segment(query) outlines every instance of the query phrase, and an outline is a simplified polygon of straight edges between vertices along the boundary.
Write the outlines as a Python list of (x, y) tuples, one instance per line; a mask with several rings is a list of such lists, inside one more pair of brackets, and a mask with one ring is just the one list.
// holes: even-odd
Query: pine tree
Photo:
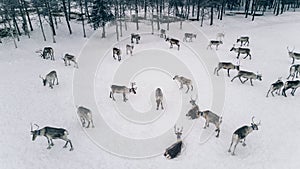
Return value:
[(100, 27), (102, 27), (103, 31), (102, 34), (102, 38), (105, 38), (105, 26), (107, 22), (114, 20), (114, 15), (113, 15), (109, 5), (108, 0), (96, 0), (93, 2), (91, 18), (91, 23), (94, 29), (95, 30)]

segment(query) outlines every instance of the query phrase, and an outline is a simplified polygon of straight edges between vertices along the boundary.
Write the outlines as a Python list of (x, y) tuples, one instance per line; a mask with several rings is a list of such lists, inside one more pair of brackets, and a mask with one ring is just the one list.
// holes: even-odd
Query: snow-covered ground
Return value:
[[(181, 50), (169, 49), (169, 44), (156, 35), (150, 35), (151, 26), (145, 23), (138, 32), (142, 34), (141, 43), (135, 45), (133, 56), (125, 55), (125, 44), (130, 43), (128, 37), (132, 32), (136, 32), (134, 24), (129, 24), (129, 30), (123, 32), (120, 42), (116, 43), (115, 27), (108, 27), (107, 39), (100, 39), (100, 32), (88, 31), (88, 38), (82, 38), (80, 25), (73, 24), (74, 34), (69, 36), (61, 24), (58, 32), (57, 43), (43, 42), (39, 31), (33, 32), (31, 40), (23, 36), (16, 50), (11, 41), (0, 45), (0, 69), (2, 80), (0, 87), (1, 96), (0, 105), (1, 116), (0, 133), (3, 137), (0, 141), (0, 168), (128, 168), (132, 169), (139, 168), (232, 168), (298, 168), (300, 164), (297, 160), (300, 150), (297, 145), (300, 140), (299, 126), (300, 118), (297, 110), (299, 106), (300, 94), (298, 90), (293, 98), (288, 91), (288, 98), (280, 96), (265, 98), (270, 85), (280, 77), (286, 79), (291, 61), (287, 53), (287, 45), (300, 51), (299, 35), (300, 13), (286, 13), (280, 16), (257, 17), (254, 22), (239, 16), (225, 17), (223, 21), (216, 21), (215, 25), (201, 27), (195, 22), (185, 22), (181, 31), (178, 23), (172, 24), (167, 34), (181, 40), (185, 32), (197, 32), (197, 39), (190, 43), (186, 42), (181, 44)], [(236, 63), (235, 54), (229, 51), (239, 35), (249, 35), (252, 60), (240, 59), (241, 69), (262, 73), (263, 81), (253, 81), (254, 86), (250, 86), (249, 82), (242, 84), (237, 80), (229, 82), (236, 72), (231, 71), (231, 79), (220, 71), (221, 77), (213, 76), (213, 69), (217, 64), (218, 60)], [(179, 85), (171, 79), (175, 74), (184, 75), (195, 80), (193, 95), (198, 94), (198, 103), (201, 110), (210, 109), (223, 116), (220, 137), (215, 139), (213, 125), (204, 131), (204, 120), (200, 118), (191, 122), (184, 117), (190, 106), (188, 102), (190, 95), (178, 90)], [(43, 126), (47, 125), (66, 128), (74, 146), (74, 152), (62, 148), (64, 141), (54, 140), (55, 147), (48, 151), (46, 138), (37, 138), (35, 142), (31, 141), (30, 122)], [(248, 135), (246, 148), (238, 144), (235, 157), (227, 152), (233, 131), (245, 124), (250, 124), (252, 115), (257, 121), (261, 120), (262, 124), (259, 129)], [(175, 122), (192, 128), (184, 128), (184, 138), (185, 148), (181, 156), (173, 160), (166, 160), (162, 155), (165, 148), (176, 140), (171, 130)], [(129, 85), (129, 81), (137, 81), (138, 95), (128, 95), (129, 101), (123, 104), (121, 96), (116, 96), (117, 103), (109, 98), (109, 85), (114, 84)], [(95, 128), (83, 130), (77, 117), (75, 105), (84, 105), (94, 110)], [(57, 71), (60, 84), (52, 89), (43, 86), (39, 77), (54, 69)], [(165, 94), (165, 110), (156, 112), (153, 98), (155, 87), (161, 87)], [(42, 60), (35, 51), (45, 46), (52, 46), (55, 51), (56, 61)], [(207, 49), (208, 39), (214, 39), (217, 32), (225, 32), (224, 44), (220, 46), (218, 51)], [(130, 147), (133, 153), (153, 150), (152, 155), (159, 154), (158, 156), (140, 159), (124, 158), (114, 154), (130, 153)], [(79, 69), (77, 70), (72, 67), (65, 67), (61, 58), (65, 52), (74, 54), (78, 57)], [(111, 47), (121, 47), (124, 59), (119, 63), (111, 58)], [(140, 147), (139, 141), (157, 137), (146, 147)], [(112, 136), (120, 136), (134, 140), (133, 145), (128, 142), (122, 142)], [(50, 40), (50, 32), (46, 35)], [(158, 137), (165, 134), (167, 137)], [(109, 126), (110, 130), (103, 128)], [(164, 29), (167, 25), (161, 25)]]

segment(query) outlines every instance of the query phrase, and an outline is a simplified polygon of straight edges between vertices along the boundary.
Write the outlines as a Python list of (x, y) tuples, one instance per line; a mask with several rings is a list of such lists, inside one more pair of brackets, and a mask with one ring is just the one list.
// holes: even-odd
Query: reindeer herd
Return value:
[[(286, 91), (292, 89), (291, 94), (294, 95), (298, 87), (300, 87), (300, 80), (293, 80), (299, 77), (300, 71), (300, 64), (294, 64), (295, 60), (300, 60), (300, 53), (295, 52), (287, 48), (289, 57), (292, 59), (292, 65), (290, 66), (288, 80), (289, 81), (283, 82), (281, 78), (272, 84), (266, 95), (267, 98), (270, 93), (274, 97), (274, 92), (279, 95), (281, 94), (287, 98)], [(185, 116), (190, 120), (194, 120), (202, 117), (205, 122), (203, 129), (207, 128), (210, 124), (214, 125), (217, 139), (219, 137), (221, 129), (222, 117), (218, 115), (210, 110), (201, 110), (197, 104), (198, 94), (195, 99), (191, 96), (190, 101), (191, 107)], [(46, 136), (48, 143), (47, 150), (54, 146), (53, 139), (61, 139), (66, 141), (64, 148), (66, 148), (69, 143), (70, 146), (70, 151), (74, 150), (71, 140), (66, 136), (70, 135), (66, 129), (46, 126), (40, 130), (38, 124), (33, 124), (38, 128), (33, 131), (33, 125), (31, 124), (32, 141), (34, 141), (37, 136)], [(234, 64), (230, 62), (219, 62), (217, 66), (214, 70), (214, 74), (218, 76), (221, 69), (227, 70), (227, 76), (230, 77), (230, 70), (236, 70), (237, 74), (231, 80), (232, 83), (237, 77), (243, 85), (248, 79), (252, 87), (253, 85), (253, 80), (258, 80), (262, 81), (262, 75), (251, 71), (241, 70), (240, 67), (240, 63)], [(254, 122), (254, 117), (253, 115), (251, 125), (246, 125), (239, 128), (233, 132), (232, 138), (228, 152), (235, 156), (235, 150), (238, 143), (244, 143), (241, 145), (246, 146), (245, 141), (248, 134), (257, 129), (261, 122), (257, 123)], [(181, 138), (183, 131), (183, 127), (179, 128), (175, 125), (174, 128), (175, 135), (177, 136), (177, 141), (165, 150), (164, 155), (166, 158), (171, 159), (178, 157), (182, 151), (184, 144)], [(110, 86), (109, 98), (116, 102), (114, 94), (122, 94), (124, 103), (128, 100), (127, 95), (132, 93), (137, 94), (136, 82), (131, 82), (129, 86), (119, 85), (114, 84)], [(77, 106), (77, 114), (81, 122), (82, 127), (88, 128), (91, 126), (93, 129), (95, 127), (92, 116), (92, 112), (90, 109), (83, 106)], [(245, 55), (243, 59), (249, 58), (251, 61), (250, 49), (245, 45), (249, 46), (249, 36), (241, 36), (236, 41), (236, 43), (240, 43), (240, 47), (233, 46), (230, 50), (237, 53), (237, 60), (241, 54)], [(44, 86), (48, 85), (52, 90), (54, 86), (59, 84), (57, 73), (54, 69), (44, 77), (40, 76), (41, 79)], [(179, 83), (179, 89), (183, 89), (184, 85), (186, 88), (185, 94), (194, 89), (192, 80), (186, 77), (178, 75), (176, 75), (172, 78)], [(141, 40), (141, 35), (132, 32), (130, 40), (131, 44), (126, 44), (126, 54), (133, 55), (134, 43), (139, 44)], [(156, 110), (164, 109), (164, 98), (163, 89), (159, 88), (156, 88), (155, 93)], [(177, 50), (180, 50), (180, 41), (177, 39), (167, 37), (166, 30), (162, 29), (161, 28), (159, 36), (169, 42), (172, 49), (175, 44), (177, 46)], [(54, 51), (52, 47), (44, 47), (44, 49), (37, 51), (43, 59), (49, 59), (54, 61)], [(225, 33), (218, 33), (215, 40), (210, 40), (207, 49), (214, 46), (218, 49), (219, 45), (223, 44)], [(78, 68), (78, 64), (74, 55), (66, 53), (62, 58), (64, 62), (65, 66), (70, 66), (72, 61), (75, 68)], [(120, 48), (114, 47), (112, 50), (114, 60), (122, 61), (121, 55), (122, 53)], [(185, 33), (184, 35), (183, 42), (192, 42), (198, 35), (191, 33)]]

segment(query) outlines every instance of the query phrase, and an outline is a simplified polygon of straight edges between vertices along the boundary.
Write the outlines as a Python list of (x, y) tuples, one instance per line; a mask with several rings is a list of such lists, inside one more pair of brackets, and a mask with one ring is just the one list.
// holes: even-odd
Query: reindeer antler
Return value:
[(255, 116), (252, 116), (252, 123), (257, 125), (258, 127), (261, 123), (261, 121), (258, 122), (260, 123), (255, 123), (254, 120)]
[(40, 78), (44, 80), (44, 79), (40, 74), (39, 76)]

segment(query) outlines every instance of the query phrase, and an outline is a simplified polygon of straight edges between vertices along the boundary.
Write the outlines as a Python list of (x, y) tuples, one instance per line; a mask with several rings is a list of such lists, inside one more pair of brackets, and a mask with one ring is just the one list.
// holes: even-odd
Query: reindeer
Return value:
[(161, 105), (161, 109), (164, 109), (163, 105), (162, 101), (163, 103), (163, 94), (161, 89), (159, 88), (157, 88), (155, 92), (155, 97), (157, 105), (156, 111), (157, 110), (159, 109), (159, 105)]
[(290, 73), (289, 76), (287, 78), (288, 80), (291, 76), (293, 81), (295, 77), (298, 78), (298, 74), (300, 74), (300, 64), (298, 64), (290, 66), (290, 71), (289, 69)]
[(117, 93), (122, 93), (123, 95), (123, 100), (125, 103), (128, 99), (126, 98), (126, 94), (129, 93), (133, 92), (131, 93), (136, 94), (137, 87), (135, 87), (133, 86), (137, 84), (134, 82), (131, 83), (131, 88), (129, 88), (125, 86), (111, 85), (110, 99), (111, 97), (115, 102), (114, 94)]
[(261, 122), (260, 121), (257, 125), (254, 121), (254, 117), (253, 115), (252, 120), (251, 126), (249, 126), (245, 125), (239, 128), (233, 133), (232, 138), (232, 139), (228, 152), (231, 152), (231, 148), (234, 143), (234, 148), (232, 152), (232, 155), (235, 155), (235, 151), (236, 147), (239, 142), (244, 143), (241, 145), (246, 146), (245, 142), (246, 138), (246, 136), (250, 133), (255, 130), (258, 130), (258, 126), (259, 126)]
[(164, 38), (165, 40), (166, 36), (166, 30), (165, 29), (161, 29), (160, 32), (160, 38)]
[(294, 95), (294, 94), (298, 87), (300, 87), (300, 80), (295, 80), (293, 81), (286, 81), (283, 88), (282, 93), (283, 96), (287, 97), (286, 92), (286, 90), (291, 89), (292, 89), (291, 93), (293, 97)]
[[(252, 80), (254, 79), (254, 80), (258, 79), (258, 80), (262, 81), (262, 75), (257, 73), (256, 75), (255, 73), (241, 70), (237, 73), (239, 74), (235, 76), (231, 81), (232, 83), (234, 79), (238, 77), (243, 85), (247, 80), (249, 80), (250, 79), (251, 86), (253, 86)], [(245, 78), (246, 80), (242, 81), (241, 77)]]
[(59, 84), (56, 71), (54, 70), (50, 72), (49, 72), (44, 79), (41, 75), (39, 76), (42, 80), (44, 86), (46, 86), (47, 82), (52, 90), (56, 79), (56, 85), (57, 85)]
[(44, 136), (46, 137), (48, 141), (48, 145), (47, 149), (51, 149), (51, 146), (54, 146), (52, 139), (61, 139), (66, 141), (65, 146), (64, 144), (63, 148), (66, 148), (68, 143), (70, 144), (70, 151), (72, 151), (74, 149), (72, 145), (71, 140), (67, 138), (67, 135), (69, 135), (68, 131), (66, 129), (60, 128), (48, 127), (48, 126), (41, 129), (38, 128), (40, 127), (36, 124), (34, 125), (38, 127), (37, 128), (36, 130), (33, 130), (32, 125), (31, 123), (31, 129), (32, 141), (35, 141), (36, 137), (39, 136)]
[(88, 123), (86, 127), (87, 128), (89, 128), (91, 122), (92, 126), (93, 129), (94, 127), (94, 122), (93, 124), (92, 114), (91, 110), (82, 106), (78, 106), (80, 107), (77, 107), (77, 113), (80, 118), (82, 125), (82, 127), (85, 127), (85, 123), (88, 122)]
[(239, 43), (240, 41), (242, 47), (243, 44), (244, 45), (248, 44), (246, 45), (249, 46), (249, 37), (247, 36), (243, 36), (239, 38), (238, 38), (236, 42), (237, 43)]
[(55, 60), (54, 57), (54, 51), (52, 47), (44, 47), (43, 52), (42, 50), (41, 57), (44, 59), (48, 59), (49, 57), (47, 57), (49, 54), (50, 57), (50, 60)]
[(217, 33), (216, 38), (216, 39), (220, 40), (224, 39), (225, 35), (225, 33)]
[(126, 54), (127, 56), (129, 52), (130, 53), (132, 57), (132, 51), (133, 53), (134, 46), (132, 45), (127, 44), (126, 47)]
[(64, 60), (65, 66), (70, 65), (72, 64), (69, 62), (73, 62), (74, 63), (74, 67), (78, 68), (78, 64), (75, 59), (75, 56), (73, 55), (69, 55), (71, 54), (66, 53), (62, 59)]
[(234, 52), (238, 53), (237, 58), (238, 60), (241, 53), (242, 54), (246, 54), (246, 55), (243, 59), (247, 58), (249, 56), (250, 61), (251, 59), (250, 49), (248, 48), (237, 47), (233, 46), (230, 50), (230, 51), (234, 51)]
[(294, 52), (294, 47), (293, 50), (290, 51), (288, 47), (287, 48), (289, 56), (290, 57), (292, 58), (292, 64), (294, 64), (295, 60), (300, 60), (300, 53)]
[(219, 62), (218, 65), (214, 70), (214, 74), (218, 74), (216, 75), (219, 76), (218, 71), (219, 73), (219, 70), (223, 69), (227, 69), (227, 74), (229, 78), (230, 76), (229, 70), (230, 71), (232, 69), (236, 69), (238, 72), (240, 69), (240, 65), (238, 64), (239, 65), (235, 65), (230, 62)]
[(165, 38), (167, 39), (165, 40), (170, 42), (170, 48), (173, 48), (173, 44), (177, 45), (179, 51), (180, 46), (179, 41), (179, 40), (171, 38), (172, 39), (169, 38)]
[(210, 40), (209, 45), (208, 43), (207, 50), (208, 48), (212, 49), (212, 46), (216, 46), (216, 50), (218, 50), (218, 46), (221, 44), (222, 44), (224, 43), (220, 40)]
[(118, 48), (114, 47), (113, 50), (113, 57), (116, 61), (116, 59), (115, 55), (117, 55), (118, 59), (118, 61), (121, 61), (121, 50)]
[(173, 80), (177, 80), (180, 84), (180, 89), (182, 89), (184, 84), (185, 85), (187, 86), (187, 89), (186, 94), (189, 90), (191, 85), (191, 91), (193, 91), (193, 87), (192, 82), (191, 80), (182, 76), (175, 75), (173, 79)]
[(275, 90), (276, 94), (280, 95), (280, 93), (281, 89), (284, 85), (283, 81), (280, 79), (279, 78), (276, 82), (272, 83), (270, 88), (267, 93), (266, 97), (268, 97), (268, 96), (271, 91), (272, 96), (274, 97), (273, 91), (274, 92)]
[(187, 40), (188, 38), (190, 43), (191, 41), (192, 43), (192, 39), (195, 38), (196, 40), (197, 34), (189, 33), (185, 33), (184, 36), (183, 41), (189, 42)]
[(183, 143), (181, 139), (182, 134), (183, 130), (183, 127), (179, 128), (175, 127), (177, 126), (175, 124), (174, 129), (175, 135), (177, 136), (177, 140), (176, 143), (173, 144), (165, 150), (164, 156), (168, 159), (173, 159), (179, 156), (183, 147)]
[(141, 38), (139, 34), (136, 34), (132, 33), (131, 36), (131, 43), (134, 43), (133, 39), (135, 39), (137, 45), (139, 42), (139, 41)]
[(199, 118), (200, 114), (199, 107), (196, 103), (196, 101), (198, 97), (197, 95), (195, 99), (191, 98), (193, 97), (191, 95), (190, 105), (191, 103), (192, 107), (188, 112), (186, 115), (188, 117), (193, 120), (194, 119)]
[(200, 116), (202, 116), (206, 121), (204, 126), (204, 130), (207, 127), (209, 127), (209, 123), (210, 123), (214, 124), (216, 128), (215, 130), (217, 133), (216, 137), (219, 137), (220, 129), (220, 125), (222, 122), (222, 117), (221, 117), (217, 115), (211, 111), (210, 110), (206, 110), (204, 111), (200, 111)]

